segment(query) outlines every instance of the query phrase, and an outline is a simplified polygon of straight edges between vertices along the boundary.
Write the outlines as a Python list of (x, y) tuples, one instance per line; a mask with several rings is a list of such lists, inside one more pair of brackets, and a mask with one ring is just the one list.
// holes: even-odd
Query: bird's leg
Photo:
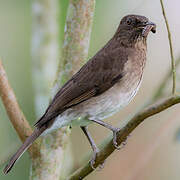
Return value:
[(92, 120), (92, 121), (105, 127), (109, 129), (113, 132), (113, 144), (116, 149), (120, 149), (119, 145), (118, 147), (117, 138), (117, 134), (120, 130), (120, 128), (113, 127), (113, 126), (109, 124), (104, 122), (105, 121), (96, 120)]
[(91, 146), (93, 151), (93, 155), (91, 160), (90, 163), (92, 168), (95, 169), (94, 165), (95, 163), (96, 158), (99, 151), (99, 150), (91, 136), (88, 130), (87, 126), (82, 126), (81, 128), (88, 139), (89, 142)]

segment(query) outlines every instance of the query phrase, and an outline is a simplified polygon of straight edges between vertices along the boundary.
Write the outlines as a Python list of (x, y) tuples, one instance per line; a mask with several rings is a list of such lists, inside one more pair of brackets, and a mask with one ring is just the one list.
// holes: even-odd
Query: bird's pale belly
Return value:
[(120, 91), (119, 88), (116, 87), (116, 85), (107, 91), (103, 94), (99, 96), (93, 98), (88, 101), (84, 102), (82, 105), (78, 105), (83, 109), (83, 113), (84, 111), (86, 115), (89, 120), (102, 120), (111, 116), (115, 113), (117, 112), (124, 107), (129, 104), (129, 103), (136, 94), (139, 88), (139, 83), (135, 89), (133, 88), (131, 91), (125, 92)]
[(123, 91), (117, 87), (119, 85), (118, 84), (114, 86), (101, 95), (92, 98), (75, 106), (75, 107), (70, 108), (58, 116), (50, 128), (49, 128), (42, 134), (46, 134), (52, 131), (57, 129), (68, 125), (75, 126), (84, 126), (89, 125), (92, 121), (90, 120), (102, 120), (113, 115), (113, 114), (117, 112), (128, 104), (136, 94), (139, 88), (139, 81), (135, 86), (135, 88), (132, 88), (129, 92)]

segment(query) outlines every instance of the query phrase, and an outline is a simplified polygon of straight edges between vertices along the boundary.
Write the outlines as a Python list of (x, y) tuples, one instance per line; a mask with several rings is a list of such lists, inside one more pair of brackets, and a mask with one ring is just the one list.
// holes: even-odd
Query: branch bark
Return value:
[[(92, 28), (93, 19), (95, 6), (95, 0), (70, 0), (69, 3), (66, 20), (64, 32), (64, 40), (62, 48), (62, 56), (60, 60), (56, 78), (52, 91), (52, 97), (64, 83), (71, 78), (71, 76), (77, 72), (86, 61), (88, 54), (89, 45), (91, 32)], [(61, 129), (56, 132), (62, 134), (59, 137), (62, 143), (62, 145), (66, 145), (69, 140), (70, 131), (69, 127), (66, 127)], [(64, 153), (64, 162), (59, 163), (64, 166), (67, 158), (69, 157), (65, 156), (66, 146), (62, 146)], [(66, 174), (61, 173), (61, 178), (62, 180)], [(64, 131), (64, 133), (60, 132)], [(71, 169), (69, 169), (70, 173)]]
[(92, 24), (95, 6), (95, 0), (70, 0), (68, 9), (67, 16), (64, 33), (64, 41), (62, 51), (62, 56), (60, 60), (59, 67), (57, 73), (57, 77), (55, 83), (54, 82), (53, 94), (55, 94), (58, 89), (74, 74), (79, 70), (86, 61), (88, 54), (89, 45), (91, 32), (92, 28)]
[[(0, 95), (8, 116), (13, 126), (22, 142), (24, 142), (27, 137), (31, 135), (32, 131), (32, 130), (29, 124), (20, 108), (15, 95), (8, 81), (8, 79), (2, 63), (0, 59)], [(36, 143), (34, 143), (28, 151), (33, 158), (37, 156), (39, 151), (38, 147)]]
[[(174, 105), (180, 103), (180, 96), (172, 96), (148, 107), (138, 113), (122, 128), (118, 134), (117, 139), (118, 145), (120, 146), (127, 138), (134, 129), (138, 126), (146, 119), (149, 117), (154, 115)], [(103, 163), (106, 158), (115, 150), (115, 147), (113, 146), (112, 139), (110, 141), (108, 137), (107, 139), (103, 145), (100, 145), (104, 147), (102, 147), (97, 157), (94, 167), (96, 167), (102, 163)], [(82, 179), (95, 170), (91, 168), (90, 163), (87, 163), (86, 165), (80, 168), (71, 175), (68, 179), (71, 180)]]

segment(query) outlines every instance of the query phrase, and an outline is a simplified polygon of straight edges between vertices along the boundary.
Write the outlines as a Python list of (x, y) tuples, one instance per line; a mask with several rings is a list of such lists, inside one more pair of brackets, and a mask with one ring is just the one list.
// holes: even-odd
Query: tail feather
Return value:
[(6, 166), (3, 171), (4, 173), (5, 174), (6, 174), (11, 170), (15, 163), (21, 156), (31, 145), (42, 133), (45, 129), (43, 127), (40, 129), (35, 129), (31, 136), (30, 136), (26, 139), (24, 143), (12, 157), (9, 162)]

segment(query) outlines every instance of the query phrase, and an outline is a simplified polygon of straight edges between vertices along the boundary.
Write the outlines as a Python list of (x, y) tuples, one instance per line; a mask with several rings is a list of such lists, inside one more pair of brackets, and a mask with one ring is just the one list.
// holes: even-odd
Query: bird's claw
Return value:
[(127, 143), (127, 140), (130, 135), (126, 138), (126, 140), (121, 143), (122, 144), (118, 146), (117, 139), (117, 134), (120, 130), (121, 129), (117, 128), (113, 130), (113, 144), (116, 149), (119, 150), (123, 148), (124, 148)]
[(94, 166), (97, 156), (98, 152), (99, 154), (99, 149), (97, 149), (93, 151), (93, 155), (91, 160), (90, 163), (91, 166), (93, 170), (97, 168), (95, 167)]
[[(91, 160), (90, 163), (91, 166), (94, 171), (97, 167), (94, 166), (96, 161), (97, 156), (99, 152), (99, 149), (97, 149), (93, 151), (93, 155)], [(103, 169), (104, 167), (104, 162), (98, 166), (99, 170)]]
[(98, 171), (102, 170), (104, 167), (105, 161), (104, 159), (103, 163), (99, 164), (98, 167)]
[(95, 166), (94, 168), (95, 161), (94, 156), (90, 161), (91, 168), (94, 170), (97, 168)]
[(115, 128), (113, 131), (113, 143), (114, 147), (118, 150), (122, 149), (120, 148), (122, 147), (118, 146), (117, 139), (117, 134), (120, 130), (120, 128)]

